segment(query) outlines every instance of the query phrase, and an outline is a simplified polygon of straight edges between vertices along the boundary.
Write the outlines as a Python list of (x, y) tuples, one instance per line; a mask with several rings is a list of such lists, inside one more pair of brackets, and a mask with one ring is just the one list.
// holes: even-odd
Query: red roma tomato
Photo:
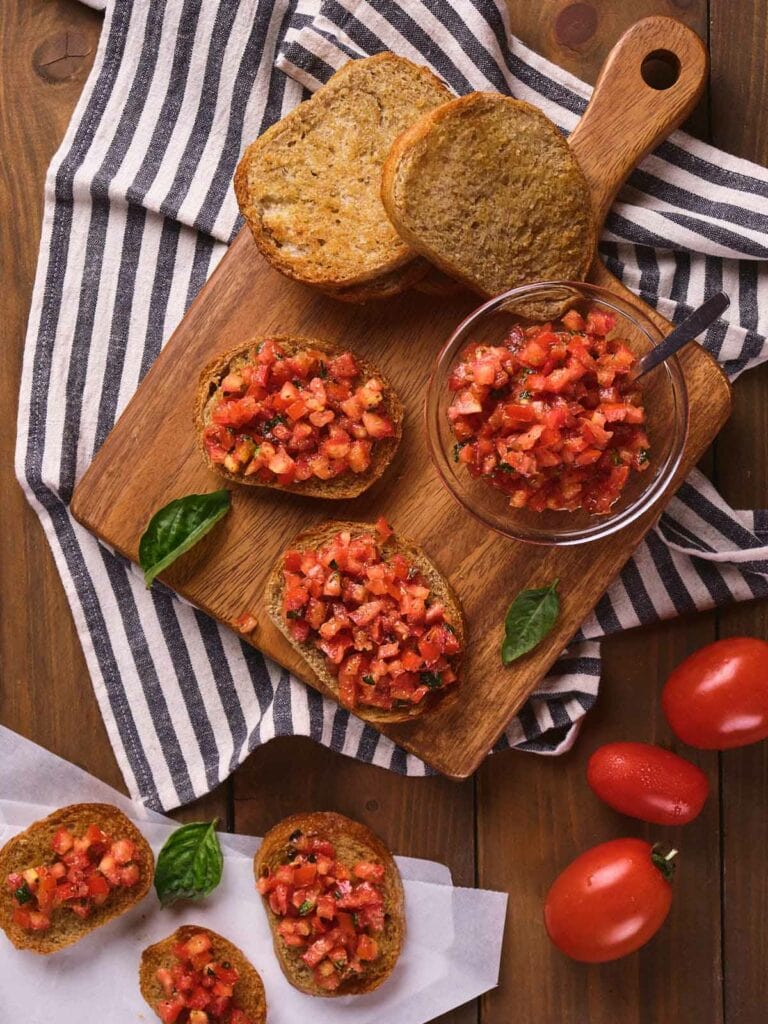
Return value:
[(651, 823), (663, 825), (680, 825), (688, 823), (698, 816), (708, 795), (708, 781), (706, 776), (697, 766), (669, 751), (654, 745), (635, 742), (616, 742), (599, 747), (591, 756), (587, 768), (587, 781), (597, 796), (616, 811)]
[(744, 637), (719, 640), (693, 653), (672, 672), (662, 691), (662, 706), (670, 726), (678, 737), (691, 746), (706, 749), (728, 749), (742, 746), (768, 738), (768, 642), (755, 638)]
[(659, 930), (671, 906), (672, 889), (668, 879), (672, 872), (672, 865), (645, 840), (626, 838), (602, 843), (582, 853), (556, 878), (547, 895), (544, 910), (545, 925), (551, 941), (565, 954), (578, 961), (592, 963), (608, 962), (638, 950)]

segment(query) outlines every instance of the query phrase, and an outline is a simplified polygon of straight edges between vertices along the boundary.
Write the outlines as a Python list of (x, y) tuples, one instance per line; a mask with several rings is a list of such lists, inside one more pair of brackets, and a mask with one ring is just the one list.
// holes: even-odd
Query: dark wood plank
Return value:
[[(723, 1020), (720, 975), (719, 852), (717, 756), (692, 756), (708, 773), (713, 793), (700, 819), (680, 832), (681, 863), (672, 911), (661, 934), (637, 956), (612, 964), (585, 968), (562, 957), (549, 943), (542, 922), (542, 903), (552, 879), (581, 849), (620, 835), (672, 838), (674, 830), (654, 829), (616, 814), (599, 803), (586, 784), (584, 773), (589, 754), (602, 743), (618, 738), (668, 743), (671, 739), (658, 705), (658, 692), (669, 670), (692, 649), (715, 638), (715, 616), (707, 615), (614, 637), (603, 645), (604, 663), (600, 697), (571, 753), (553, 760), (512, 752), (491, 757), (479, 772), (477, 796), (478, 884), (510, 891), (501, 986), (482, 1000), (482, 1020), (489, 1024), (515, 1019), (543, 1024), (661, 1024), (718, 1024)], [(526, 4), (521, 0), (509, 0), (511, 24), (521, 38), (581, 77), (593, 81), (605, 55), (626, 23), (646, 14), (678, 12), (665, 2), (631, 4), (593, 3), (598, 18), (594, 36), (581, 48), (565, 49), (554, 40), (553, 20), (565, 3)], [(707, 38), (707, 7), (704, 1), (686, 5), (685, 20)]]
[[(768, 983), (764, 953), (768, 945), (768, 879), (764, 865), (768, 843), (768, 743), (724, 753), (721, 758), (723, 834), (725, 1011), (727, 1024), (759, 1024), (764, 1021), (768, 999)], [(714, 143), (736, 154), (768, 166), (768, 15), (767, 0), (743, 0), (737, 6), (725, 0), (711, 0), (712, 136)], [(745, 374), (736, 384), (734, 412), (717, 445), (717, 481), (726, 498), (738, 508), (765, 507), (768, 490), (768, 366)], [(743, 635), (768, 636), (768, 601), (726, 610), (718, 616), (721, 636)]]
[[(234, 812), (237, 831), (261, 835), (284, 816), (309, 810), (335, 810), (362, 822), (379, 834), (389, 848), (398, 854), (426, 858), (448, 864), (456, 885), (471, 886), (475, 884), (474, 827), (474, 789), (472, 781), (457, 784), (436, 776), (421, 779), (405, 778), (336, 754), (307, 739), (282, 738), (257, 749), (234, 777)], [(477, 1020), (477, 1008), (473, 1002), (438, 1019), (443, 1024), (471, 1024)]]

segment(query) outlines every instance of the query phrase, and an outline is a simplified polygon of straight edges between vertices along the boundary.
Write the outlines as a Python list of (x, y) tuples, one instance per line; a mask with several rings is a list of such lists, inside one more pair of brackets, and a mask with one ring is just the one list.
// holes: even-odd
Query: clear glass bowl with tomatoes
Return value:
[(462, 321), (441, 350), (429, 383), (425, 409), (430, 454), (441, 479), (458, 503), (485, 525), (512, 539), (547, 545), (571, 545), (611, 535), (651, 509), (672, 486), (683, 452), (688, 426), (687, 392), (679, 361), (675, 356), (637, 382), (632, 379), (636, 362), (663, 339), (658, 329), (641, 311), (605, 289), (583, 283), (547, 282), (514, 289), (486, 303)]

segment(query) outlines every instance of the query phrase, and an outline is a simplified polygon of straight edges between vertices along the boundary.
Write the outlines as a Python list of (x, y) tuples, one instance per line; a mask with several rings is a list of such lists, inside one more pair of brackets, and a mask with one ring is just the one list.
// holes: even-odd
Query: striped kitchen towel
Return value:
[[(242, 147), (312, 91), (348, 58), (389, 48), (430, 66), (458, 92), (492, 88), (536, 103), (566, 132), (575, 125), (590, 88), (525, 48), (511, 34), (503, 0), (332, 0), (300, 4), (286, 0), (109, 0), (96, 61), (67, 133), (46, 178), (44, 227), (23, 367), (17, 441), (17, 476), (43, 524), (66, 588), (106, 726), (131, 795), (155, 809), (168, 809), (204, 794), (229, 774), (255, 747), (276, 735), (306, 734), (336, 750), (405, 774), (424, 775), (426, 766), (265, 659), (227, 630), (158, 585), (146, 592), (140, 574), (71, 520), (67, 506), (76, 482), (182, 315), (241, 225), (230, 183)], [(614, 273), (672, 320), (679, 320), (710, 291), (722, 288), (732, 297), (728, 316), (710, 328), (704, 341), (732, 377), (768, 357), (768, 171), (729, 156), (678, 131), (636, 170), (611, 212), (600, 248)], [(693, 610), (768, 594), (768, 513), (734, 513), (701, 474), (695, 472), (518, 718), (511, 723), (502, 744), (553, 755), (567, 748), (596, 696), (600, 673), (599, 639), (608, 633)]]

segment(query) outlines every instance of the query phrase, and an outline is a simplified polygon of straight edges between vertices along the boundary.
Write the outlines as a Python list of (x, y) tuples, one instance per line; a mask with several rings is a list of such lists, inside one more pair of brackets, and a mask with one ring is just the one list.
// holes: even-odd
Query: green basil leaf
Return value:
[(512, 603), (507, 613), (505, 621), (505, 636), (501, 650), (502, 663), (507, 665), (536, 647), (554, 626), (560, 612), (560, 601), (556, 590), (559, 580), (555, 579), (549, 586), (521, 592)]
[(149, 522), (141, 538), (139, 548), (139, 561), (144, 573), (145, 582), (148, 588), (156, 576), (197, 543), (230, 510), (231, 498), (230, 491), (226, 489), (204, 494), (192, 494), (172, 501), (156, 512)]
[(208, 895), (220, 884), (223, 868), (223, 857), (215, 829), (217, 818), (210, 822), (198, 822), (184, 825), (172, 833), (163, 846), (158, 857), (155, 872), (155, 887), (162, 906), (167, 906), (180, 899), (198, 899)]

